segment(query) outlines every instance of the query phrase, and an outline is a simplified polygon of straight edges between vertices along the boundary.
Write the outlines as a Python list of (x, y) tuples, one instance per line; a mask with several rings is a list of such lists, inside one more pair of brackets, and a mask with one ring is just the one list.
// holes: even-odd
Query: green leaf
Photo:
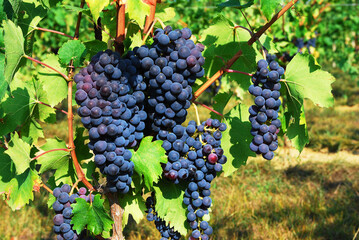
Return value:
[(158, 184), (154, 185), (154, 190), (156, 194), (156, 203), (155, 208), (158, 215), (160, 217), (167, 223), (182, 235), (186, 235), (187, 233), (186, 222), (187, 218), (186, 213), (187, 213), (187, 209), (183, 203), (184, 191), (179, 184), (175, 184), (170, 182), (166, 179), (161, 179)]
[(247, 160), (249, 156), (257, 156), (249, 149), (249, 145), (253, 138), (250, 132), (251, 128), (251, 124), (248, 119), (249, 119), (248, 107), (242, 104), (240, 104), (235, 107), (228, 113), (225, 116), (225, 122), (227, 125), (227, 130), (223, 132), (222, 139), (222, 146), (224, 153), (227, 158), (227, 163), (223, 165), (223, 171), (225, 177), (229, 176), (237, 170), (241, 165), (245, 165)]
[[(52, 107), (58, 104), (67, 97), (67, 82), (62, 76), (50, 69), (45, 67), (39, 66), (38, 75), (40, 81), (44, 91), (44, 95), (45, 95), (47, 99), (47, 103), (51, 105)], [(51, 66), (57, 70), (61, 72), (65, 72), (65, 69), (61, 67), (59, 62), (57, 56), (53, 54), (48, 54), (43, 62)]]
[(93, 17), (94, 22), (97, 22), (98, 17), (99, 19), (100, 14), (105, 7), (109, 5), (110, 1), (108, 0), (86, 0), (90, 9), (91, 13)]
[[(247, 43), (251, 35), (246, 31), (240, 28), (236, 29), (234, 28), (234, 24), (228, 19), (221, 15), (220, 15), (213, 20), (214, 24), (205, 30), (201, 35), (203, 40), (202, 41), (206, 48), (203, 54), (206, 60), (204, 67), (206, 70), (207, 77), (211, 77), (220, 69), (224, 66), (224, 61), (227, 61), (232, 58), (234, 54), (240, 50), (242, 51), (242, 55), (238, 59), (232, 66), (231, 69), (238, 70), (250, 73), (256, 71), (256, 61), (262, 58), (260, 53), (256, 49), (256, 44), (250, 47)], [(243, 74), (233, 73), (227, 73), (229, 74), (224, 74), (221, 80), (222, 84), (223, 85), (228, 87), (223, 90), (227, 91), (235, 84), (239, 85), (243, 93), (246, 92), (251, 83), (249, 76)], [(222, 58), (215, 57), (220, 55)]]
[(42, 5), (39, 1), (29, 0), (23, 0), (20, 7), (20, 12), (23, 14), (19, 14), (19, 17), (18, 24), (21, 28), (24, 35), (25, 36), (29, 34), (47, 14), (47, 11)]
[(77, 158), (80, 164), (84, 171), (85, 175), (87, 179), (92, 179), (95, 172), (96, 166), (94, 162), (95, 161), (88, 160), (93, 157), (93, 155), (85, 142), (88, 140), (88, 136), (84, 135), (85, 128), (80, 127), (76, 129), (74, 143), (76, 148), (76, 152)]
[(13, 10), (15, 14), (17, 14), (19, 10), (22, 0), (8, 0), (9, 4), (10, 3)]
[(5, 81), (4, 71), (5, 61), (5, 54), (4, 54), (0, 52), (0, 100), (2, 99), (8, 90), (8, 85), (7, 81)]
[(161, 163), (167, 163), (167, 156), (165, 155), (165, 151), (162, 147), (162, 141), (156, 141), (152, 142), (152, 137), (145, 137), (141, 142), (139, 149), (135, 152), (131, 150), (133, 152), (131, 160), (135, 163), (135, 170), (141, 177), (143, 176), (145, 184), (148, 190), (152, 188), (153, 184), (158, 182), (159, 178), (162, 174), (162, 170)]
[[(50, 170), (56, 170), (54, 174), (55, 180), (56, 185), (60, 185), (62, 183), (72, 184), (72, 178), (74, 175), (73, 165), (69, 158), (71, 154), (67, 151), (53, 151), (47, 153), (43, 155), (37, 159), (37, 164), (41, 165), (39, 172), (43, 173)], [(62, 140), (57, 138), (53, 139), (47, 139), (45, 144), (38, 149), (41, 150), (38, 154), (51, 150), (56, 149), (67, 149), (66, 143)]]
[(218, 5), (220, 9), (227, 7), (230, 7), (239, 9), (243, 9), (248, 8), (255, 3), (254, 2), (253, 0), (246, 1), (248, 2), (244, 4), (239, 3), (242, 1), (238, 0), (229, 0), (223, 3), (221, 3)]
[(5, 55), (5, 59), (6, 59), (4, 75), (5, 75), (5, 79), (9, 85), (12, 79), (15, 73), (16, 72), (21, 59), (24, 55), (24, 39), (22, 31), (20, 27), (15, 25), (12, 21), (8, 20), (7, 21), (3, 21), (4, 33)]
[(155, 16), (160, 19), (164, 22), (170, 21), (171, 20), (175, 18), (176, 14), (175, 9), (164, 4), (158, 4), (156, 7), (156, 11)]
[(5, 192), (6, 188), (9, 183), (16, 175), (16, 170), (14, 164), (9, 155), (5, 153), (5, 149), (1, 148), (0, 149), (0, 192)]
[(84, 44), (79, 40), (70, 40), (67, 42), (59, 49), (58, 54), (60, 61), (64, 67), (69, 65), (71, 60), (73, 61), (73, 66), (75, 67), (79, 67), (82, 65), (84, 58), (86, 55), (86, 48)]
[(127, 225), (129, 217), (129, 215), (132, 215), (132, 218), (136, 221), (134, 222), (139, 223), (143, 218), (144, 214), (143, 214), (146, 209), (146, 207), (145, 202), (140, 193), (134, 195), (134, 193), (127, 193), (127, 194), (120, 198), (119, 203), (120, 201), (120, 206), (124, 209), (123, 220), (122, 225), (125, 226)]
[(63, 0), (41, 0), (43, 6), (45, 6), (45, 7), (50, 9), (51, 8), (56, 6), (57, 4), (58, 3), (62, 1)]
[(149, 15), (150, 11), (150, 6), (142, 1), (143, 0), (130, 0), (132, 1), (127, 1), (126, 12), (128, 12), (128, 14), (129, 18), (134, 20), (141, 26), (143, 26), (147, 15)]
[(107, 43), (102, 41), (97, 40), (94, 40), (90, 41), (84, 42), (85, 47), (86, 45), (87, 55), (89, 55), (91, 57), (100, 51), (106, 50), (107, 48)]
[(5, 153), (9, 155), (14, 163), (16, 168), (16, 172), (18, 175), (21, 174), (30, 167), (30, 163), (31, 159), (30, 154), (31, 146), (27, 143), (22, 140), (16, 132), (11, 136), (11, 141), (8, 148), (5, 152)]
[(76, 203), (71, 205), (73, 208), (73, 215), (72, 219), (71, 224), (74, 224), (73, 229), (80, 233), (85, 227), (91, 232), (95, 235), (98, 235), (105, 231), (110, 231), (112, 228), (112, 224), (113, 222), (111, 218), (105, 210), (103, 204), (104, 200), (100, 199), (100, 195), (95, 195), (94, 200), (92, 204), (88, 203), (85, 199), (79, 198), (76, 199)]
[[(222, 114), (224, 113), (224, 109), (233, 95), (233, 92), (229, 91), (229, 92), (218, 92), (214, 98), (215, 103), (213, 105), (213, 109)], [(213, 112), (211, 112), (211, 118), (219, 119), (222, 117)]]
[(272, 16), (275, 12), (276, 8), (280, 5), (281, 1), (282, 0), (260, 0), (261, 8), (261, 9), (263, 13), (267, 19), (271, 19)]
[(331, 94), (332, 89), (331, 84), (336, 80), (329, 72), (323, 71), (319, 65), (315, 63), (315, 59), (312, 55), (304, 54), (297, 54), (291, 61), (287, 66), (285, 76), (286, 84), (288, 87), (292, 97), (298, 100), (302, 103), (304, 98), (308, 98), (315, 104), (320, 107), (332, 107), (334, 104), (334, 99), (332, 93)]
[(35, 184), (39, 184), (41, 181), (39, 177), (35, 171), (31, 169), (27, 169), (23, 174), (18, 175), (14, 178), (7, 184), (5, 192), (8, 194), (9, 201), (8, 199), (7, 203), (10, 207), (13, 210), (17, 210), (19, 209), (30, 202), (30, 200), (34, 200), (33, 188)]
[(295, 148), (300, 152), (304, 149), (304, 148), (309, 142), (309, 138), (308, 134), (306, 121), (304, 109), (304, 105), (302, 105), (301, 112), (299, 118), (295, 118), (289, 125), (287, 129), (287, 133), (286, 134)]
[(41, 181), (40, 180), (36, 172), (31, 169), (28, 169), (20, 175), (16, 175), (16, 171), (14, 162), (11, 159), (9, 155), (5, 153), (5, 149), (0, 148), (0, 191), (8, 195), (6, 198), (9, 206), (14, 210), (18, 209), (25, 205), (34, 198), (33, 193), (33, 186)]
[[(41, 166), (39, 173), (43, 173), (50, 170), (54, 170), (59, 169), (66, 165), (69, 160), (70, 153), (67, 151), (53, 151), (45, 154), (37, 158), (37, 164), (40, 164)], [(44, 152), (56, 149), (67, 149), (66, 142), (60, 139), (56, 138), (54, 139), (46, 139), (46, 143), (42, 146), (41, 146), (37, 155), (43, 154)]]
[(323, 107), (331, 107), (334, 103), (334, 99), (331, 93), (331, 84), (336, 80), (333, 76), (327, 72), (321, 70), (320, 66), (316, 64), (314, 59), (311, 55), (305, 54), (297, 54), (288, 65), (286, 71), (285, 76), (286, 78), (282, 84), (282, 90), (286, 95), (287, 103), (286, 124), (287, 134), (293, 145), (300, 153), (309, 141), (306, 125), (303, 103), (305, 98), (309, 99), (318, 106)]

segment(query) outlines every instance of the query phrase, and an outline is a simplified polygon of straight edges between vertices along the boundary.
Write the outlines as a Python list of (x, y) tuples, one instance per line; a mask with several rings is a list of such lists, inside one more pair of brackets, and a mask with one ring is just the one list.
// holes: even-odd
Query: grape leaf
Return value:
[(254, 1), (252, 0), (247, 1), (247, 3), (243, 4), (240, 3), (240, 0), (227, 0), (226, 2), (222, 3), (221, 3), (218, 5), (220, 9), (227, 7), (231, 7), (239, 9), (244, 9), (249, 7), (254, 4)]
[(162, 179), (153, 187), (156, 194), (156, 202), (155, 209), (159, 217), (163, 219), (167, 223), (182, 235), (187, 235), (186, 222), (187, 218), (186, 213), (187, 213), (187, 209), (183, 203), (184, 191), (179, 184), (175, 184), (170, 182), (166, 179)]
[(122, 223), (123, 227), (127, 225), (129, 217), (130, 213), (137, 224), (138, 224), (143, 217), (145, 215), (143, 214), (146, 209), (145, 203), (140, 193), (138, 193), (134, 195), (134, 193), (128, 193), (119, 199), (120, 205), (124, 210), (123, 219)]
[(86, 45), (87, 55), (89, 55), (91, 57), (100, 51), (106, 50), (107, 49), (107, 45), (106, 42), (101, 41), (97, 40), (94, 40), (90, 41), (84, 42), (85, 47)]
[(322, 107), (332, 107), (334, 104), (334, 99), (332, 93), (331, 94), (332, 89), (331, 84), (336, 80), (329, 72), (323, 71), (319, 65), (315, 63), (315, 60), (313, 56), (308, 54), (297, 54), (291, 61), (287, 66), (285, 76), (286, 84), (288, 87), (292, 97), (298, 100), (302, 103), (304, 98), (310, 99), (315, 105)]
[[(220, 113), (224, 114), (224, 109), (233, 95), (233, 92), (229, 91), (229, 92), (218, 92), (214, 98), (215, 103), (213, 105), (213, 109)], [(211, 118), (216, 119), (221, 119), (221, 116), (213, 112), (211, 112)]]
[(2, 110), (4, 111), (4, 115), (2, 121), (0, 121), (0, 135), (4, 135), (13, 131), (19, 126), (21, 127), (22, 136), (29, 136), (33, 138), (34, 142), (37, 142), (37, 138), (43, 136), (42, 129), (36, 119), (42, 121), (51, 122), (55, 116), (55, 109), (36, 103), (39, 101), (46, 102), (47, 100), (40, 82), (33, 79), (28, 81), (24, 80), (20, 73), (17, 73), (9, 88), (13, 89), (11, 96), (7, 96), (2, 103)]
[(271, 17), (275, 12), (276, 9), (279, 5), (281, 1), (282, 0), (260, 0), (261, 9), (263, 13), (267, 19), (271, 19)]
[(67, 42), (59, 49), (58, 54), (60, 61), (61, 62), (63, 66), (68, 66), (72, 59), (73, 66), (76, 67), (80, 67), (82, 64), (86, 55), (86, 48), (84, 44), (79, 40), (70, 40)]
[(295, 118), (289, 125), (287, 129), (287, 133), (286, 134), (295, 148), (300, 152), (304, 149), (304, 148), (309, 142), (309, 138), (307, 128), (306, 120), (305, 116), (304, 105), (302, 105), (301, 112), (299, 118)]
[(76, 129), (74, 143), (75, 145), (77, 158), (85, 174), (86, 178), (91, 179), (93, 178), (93, 173), (94, 175), (96, 167), (95, 162), (90, 160), (93, 156), (88, 147), (86, 143), (84, 142), (88, 140), (88, 136), (84, 135), (85, 128), (80, 127)]
[(15, 132), (15, 133), (11, 135), (11, 141), (8, 148), (8, 149), (4, 152), (10, 156), (16, 168), (16, 174), (20, 175), (21, 174), (30, 167), (30, 163), (31, 159), (30, 154), (31, 146), (20, 138), (17, 132)]
[(29, 0), (23, 0), (21, 3), (20, 9), (19, 10), (22, 14), (17, 15), (19, 16), (18, 24), (21, 28), (24, 35), (25, 36), (27, 36), (38, 24), (46, 15), (47, 11), (42, 5), (39, 1)]
[[(50, 69), (39, 66), (38, 75), (39, 81), (40, 81), (44, 91), (44, 95), (45, 95), (47, 99), (47, 103), (51, 105), (52, 107), (56, 105), (60, 102), (67, 97), (67, 82), (62, 76)], [(61, 67), (57, 57), (53, 54), (49, 54), (44, 61), (44, 63), (48, 64), (57, 70), (61, 72), (65, 72), (65, 69)]]
[(32, 112), (35, 96), (32, 94), (33, 92), (28, 90), (25, 81), (22, 87), (17, 88), (13, 91), (11, 93), (12, 96), (7, 96), (1, 105), (5, 115), (0, 123), (0, 135), (5, 135), (10, 132), (14, 131), (17, 126), (25, 122), (27, 118)]
[(149, 15), (150, 11), (150, 7), (147, 3), (146, 5), (142, 0), (132, 0), (127, 2), (126, 12), (128, 13), (129, 18), (134, 20), (141, 26), (143, 26), (147, 15)]
[(14, 210), (18, 209), (27, 204), (31, 200), (33, 200), (33, 186), (41, 181), (40, 180), (36, 172), (29, 168), (19, 175), (16, 175), (15, 165), (9, 155), (5, 153), (5, 149), (0, 148), (0, 194), (4, 193), (8, 195), (6, 199), (8, 199), (7, 202), (13, 211)]
[(225, 177), (229, 176), (237, 170), (240, 166), (245, 164), (249, 156), (255, 157), (255, 153), (254, 153), (249, 149), (249, 145), (252, 140), (252, 136), (250, 133), (251, 128), (251, 124), (248, 119), (249, 118), (248, 107), (242, 104), (240, 104), (235, 107), (228, 113), (225, 116), (225, 122), (228, 128), (222, 135), (222, 146), (224, 153), (227, 158), (227, 163), (223, 165), (223, 171)]
[[(55, 151), (49, 152), (37, 158), (37, 164), (40, 164), (41, 166), (39, 173), (43, 173), (50, 170), (59, 170), (67, 165), (67, 163), (69, 160), (70, 153), (68, 151), (64, 151), (60, 150), (62, 151)], [(47, 151), (49, 151), (55, 149), (67, 149), (66, 142), (58, 138), (54, 138), (56, 139), (46, 139), (46, 143), (39, 148), (40, 151), (36, 154), (38, 155), (42, 154)]]
[(30, 202), (30, 200), (34, 200), (33, 188), (35, 184), (38, 185), (41, 181), (38, 175), (35, 171), (31, 169), (27, 169), (26, 171), (19, 175), (17, 175), (7, 184), (5, 192), (8, 194), (8, 198), (7, 203), (10, 207), (13, 210), (17, 210), (19, 209)]
[[(70, 157), (70, 153), (66, 151), (54, 151), (45, 154), (37, 159), (39, 165), (41, 163), (40, 174), (50, 170), (56, 170), (54, 174), (55, 181), (56, 185), (60, 185), (61, 183), (68, 184), (72, 184), (75, 174), (74, 167), (72, 161), (68, 158)], [(48, 151), (54, 149), (58, 149), (62, 148), (66, 149), (67, 147), (64, 141), (57, 138), (55, 139), (47, 139), (47, 142), (42, 146), (40, 148), (43, 152)]]
[(24, 55), (24, 39), (22, 31), (20, 27), (15, 25), (11, 20), (3, 21), (4, 33), (5, 55), (6, 62), (5, 67), (4, 76), (5, 74), (5, 80), (10, 84), (17, 69), (21, 59)]
[(109, 5), (110, 1), (108, 0), (86, 0), (87, 3), (90, 9), (91, 13), (93, 17), (94, 22), (97, 22), (98, 17), (99, 19), (100, 14), (104, 8), (108, 5)]
[(16, 15), (17, 15), (18, 12), (21, 4), (22, 0), (8, 0), (9, 4), (10, 3), (13, 10)]
[(135, 165), (135, 170), (140, 176), (144, 178), (145, 185), (148, 189), (152, 189), (153, 183), (157, 183), (159, 178), (162, 174), (162, 170), (161, 163), (167, 163), (167, 156), (165, 155), (165, 151), (162, 147), (162, 141), (156, 141), (152, 142), (152, 137), (145, 137), (141, 142), (139, 149), (135, 153), (132, 149), (132, 160)]
[(159, 19), (160, 19), (164, 22), (166, 22), (172, 20), (176, 15), (174, 8), (168, 6), (164, 4), (160, 4), (156, 6), (156, 11), (155, 16)]
[(301, 152), (306, 144), (309, 142), (305, 119), (303, 103), (305, 98), (310, 99), (315, 104), (321, 107), (331, 107), (334, 103), (334, 99), (331, 93), (331, 84), (336, 80), (333, 76), (327, 72), (323, 71), (320, 66), (315, 63), (315, 59), (310, 55), (306, 54), (297, 54), (287, 66), (285, 75), (286, 79), (283, 83), (282, 92), (286, 93), (288, 110), (286, 114), (287, 121), (287, 134), (296, 149)]
[[(4, 54), (0, 52), (0, 99), (2, 99), (5, 94), (6, 93), (8, 89), (8, 85), (7, 81), (5, 81), (4, 71), (5, 61), (5, 54)], [(0, 34), (1, 35), (2, 35), (1, 31)]]
[(105, 210), (103, 204), (104, 200), (100, 198), (100, 195), (95, 195), (94, 200), (92, 204), (88, 203), (85, 199), (80, 198), (76, 199), (76, 203), (71, 205), (73, 208), (73, 215), (72, 219), (71, 224), (74, 224), (73, 229), (80, 233), (85, 227), (91, 232), (95, 235), (99, 235), (104, 231), (110, 231), (112, 228), (112, 224), (113, 222), (111, 218)]
[[(256, 44), (250, 47), (247, 43), (251, 35), (246, 31), (242, 29), (235, 29), (234, 24), (223, 16), (221, 14), (213, 20), (214, 24), (207, 29), (201, 34), (202, 38), (202, 42), (206, 47), (203, 55), (206, 59), (204, 67), (206, 70), (207, 77), (211, 77), (226, 64), (224, 62), (232, 58), (235, 52), (242, 51), (242, 55), (238, 59), (232, 66), (231, 68), (237, 70), (250, 73), (256, 71), (256, 62), (261, 58), (261, 54), (256, 50)], [(237, 83), (244, 93), (248, 88), (251, 83), (249, 76), (243, 74), (233, 73), (223, 74), (221, 81), (222, 85), (229, 86)], [(231, 87), (227, 87), (226, 92)], [(222, 56), (220, 58), (216, 56)]]

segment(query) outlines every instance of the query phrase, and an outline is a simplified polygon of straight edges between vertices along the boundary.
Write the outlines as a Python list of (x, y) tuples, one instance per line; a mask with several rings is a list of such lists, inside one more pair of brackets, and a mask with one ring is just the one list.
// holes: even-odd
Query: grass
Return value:
[[(259, 159), (251, 159), (247, 165), (242, 167), (232, 176), (228, 178), (221, 177), (216, 179), (213, 184), (213, 195), (214, 206), (212, 210), (210, 223), (214, 229), (213, 239), (329, 239), (352, 239), (359, 226), (359, 170), (358, 159), (353, 155), (354, 162), (342, 161), (340, 155), (331, 155), (319, 153), (304, 152), (303, 161), (297, 164), (288, 163), (284, 156), (288, 155), (286, 151), (282, 151), (281, 156), (269, 162)], [(0, 226), (0, 239), (54, 239), (51, 229), (53, 213), (47, 210), (46, 203), (47, 197), (38, 195), (30, 207), (13, 212), (0, 200), (0, 208), (2, 219)], [(131, 240), (151, 240), (160, 238), (153, 223), (143, 220), (138, 224), (132, 223), (125, 229), (126, 239)], [(330, 162), (317, 161), (325, 158), (330, 159)]]

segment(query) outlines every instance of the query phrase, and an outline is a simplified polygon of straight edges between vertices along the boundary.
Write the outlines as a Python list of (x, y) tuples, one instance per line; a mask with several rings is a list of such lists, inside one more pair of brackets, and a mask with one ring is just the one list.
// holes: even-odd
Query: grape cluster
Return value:
[(155, 199), (151, 196), (146, 199), (146, 203), (147, 211), (146, 209), (147, 216), (147, 220), (152, 221), (154, 221), (157, 229), (160, 233), (162, 238), (160, 239), (162, 240), (166, 240), (170, 239), (175, 240), (179, 240), (181, 236), (179, 232), (176, 231), (168, 225), (167, 225), (165, 221), (158, 217), (156, 212), (155, 209)]
[(83, 187), (79, 189), (78, 193), (73, 194), (69, 195), (71, 188), (68, 184), (64, 184), (60, 188), (56, 188), (53, 190), (53, 194), (57, 200), (52, 204), (53, 208), (56, 213), (53, 219), (54, 226), (53, 227), (54, 232), (57, 234), (57, 240), (75, 240), (80, 239), (77, 233), (73, 231), (71, 222), (72, 216), (72, 209), (71, 204), (76, 202), (76, 198), (82, 198), (88, 201), (93, 201), (94, 195), (85, 196), (87, 190)]
[(75, 96), (76, 102), (80, 105), (78, 113), (84, 126), (89, 130), (89, 135), (90, 141), (88, 145), (91, 150), (95, 153), (95, 163), (102, 173), (106, 174), (109, 191), (114, 192), (127, 193), (130, 187), (134, 164), (130, 161), (132, 154), (127, 148), (135, 147), (143, 137), (147, 115), (146, 111), (144, 111), (146, 83), (144, 81), (139, 69), (141, 64), (139, 58), (132, 53), (127, 54), (126, 58), (121, 59), (118, 53), (108, 50), (98, 53), (92, 57), (90, 64), (73, 77), (77, 88)]
[[(262, 154), (265, 159), (270, 160), (274, 157), (274, 152), (278, 147), (277, 133), (280, 131), (281, 123), (278, 117), (278, 113), (281, 104), (280, 95), (280, 91), (281, 86), (280, 81), (281, 76), (284, 74), (284, 70), (277, 62), (273, 60), (269, 63), (263, 59), (258, 61), (257, 65), (259, 70), (252, 76), (253, 85), (248, 88), (250, 93), (255, 96), (255, 105), (252, 105), (249, 109), (250, 116), (249, 119), (252, 126), (251, 133), (254, 137), (250, 145), (250, 149), (258, 154)], [(270, 71), (268, 68), (269, 64)]]
[(217, 173), (222, 171), (222, 165), (226, 163), (227, 159), (220, 145), (221, 145), (222, 132), (226, 130), (227, 126), (216, 119), (209, 119), (197, 127), (198, 136), (194, 139), (202, 143), (201, 148), (196, 151), (192, 150), (187, 155), (194, 154), (191, 157), (190, 162), (193, 167), (189, 173), (188, 181), (189, 181), (187, 189), (186, 188), (183, 202), (187, 207), (188, 212), (187, 219), (193, 231), (190, 239), (198, 239), (207, 240), (213, 231), (212, 227), (205, 220), (212, 202), (210, 195), (211, 193), (210, 189), (212, 180), (217, 176)]
[(190, 39), (192, 32), (187, 28), (173, 30), (169, 25), (163, 30), (158, 28), (154, 34), (154, 42), (151, 47), (143, 46), (138, 48), (134, 48), (134, 52), (141, 61), (141, 67), (145, 80), (148, 84), (148, 102), (147, 111), (149, 115), (150, 124), (147, 126), (157, 133), (161, 130), (168, 130), (177, 125), (182, 124), (185, 120), (192, 96), (192, 86), (196, 79), (204, 76), (204, 70), (202, 66), (204, 63), (204, 59), (201, 53), (204, 49), (203, 45), (195, 43)]

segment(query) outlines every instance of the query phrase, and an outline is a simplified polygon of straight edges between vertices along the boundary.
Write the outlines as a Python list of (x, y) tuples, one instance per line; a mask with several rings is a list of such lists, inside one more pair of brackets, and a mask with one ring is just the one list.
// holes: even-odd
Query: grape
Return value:
[[(109, 50), (97, 53), (85, 70), (81, 70), (74, 78), (77, 82), (77, 90), (75, 99), (78, 104), (82, 104), (78, 114), (82, 117), (81, 121), (89, 131), (90, 142), (88, 146), (95, 152), (95, 162), (103, 174), (108, 174), (107, 179), (107, 184), (111, 192), (117, 192), (116, 183), (122, 179), (127, 186), (131, 184), (129, 176), (132, 175), (133, 169), (127, 154), (126, 159), (122, 158), (126, 153), (125, 148), (136, 147), (137, 143), (142, 139), (147, 115), (143, 110), (147, 97), (144, 93), (147, 87), (144, 77), (148, 71), (148, 76), (153, 75), (158, 75), (161, 71), (160, 67), (167, 64), (166, 57), (158, 58), (158, 53), (144, 46), (133, 51), (129, 51), (124, 58), (120, 58), (119, 54), (113, 52)], [(122, 193), (129, 191), (129, 187), (117, 190)], [(161, 41), (165, 41), (168, 37), (164, 34)], [(119, 178), (120, 174), (127, 175), (127, 178)], [(163, 73), (158, 79), (163, 78)], [(88, 96), (84, 94), (88, 91)]]
[[(252, 80), (253, 84), (248, 89), (251, 94), (255, 96), (254, 100), (255, 104), (249, 108), (250, 115), (249, 119), (252, 125), (251, 134), (254, 138), (249, 147), (250, 147), (251, 151), (258, 153), (262, 153), (263, 158), (268, 160), (272, 159), (274, 155), (273, 151), (276, 150), (278, 145), (276, 143), (278, 129), (282, 125), (278, 117), (278, 113), (281, 103), (279, 89), (280, 91), (281, 86), (279, 82), (281, 77), (284, 73), (284, 69), (274, 60), (277, 56), (273, 55), (267, 55), (267, 62), (263, 59), (257, 62), (258, 72), (252, 75)], [(270, 71), (268, 68), (269, 64)]]

